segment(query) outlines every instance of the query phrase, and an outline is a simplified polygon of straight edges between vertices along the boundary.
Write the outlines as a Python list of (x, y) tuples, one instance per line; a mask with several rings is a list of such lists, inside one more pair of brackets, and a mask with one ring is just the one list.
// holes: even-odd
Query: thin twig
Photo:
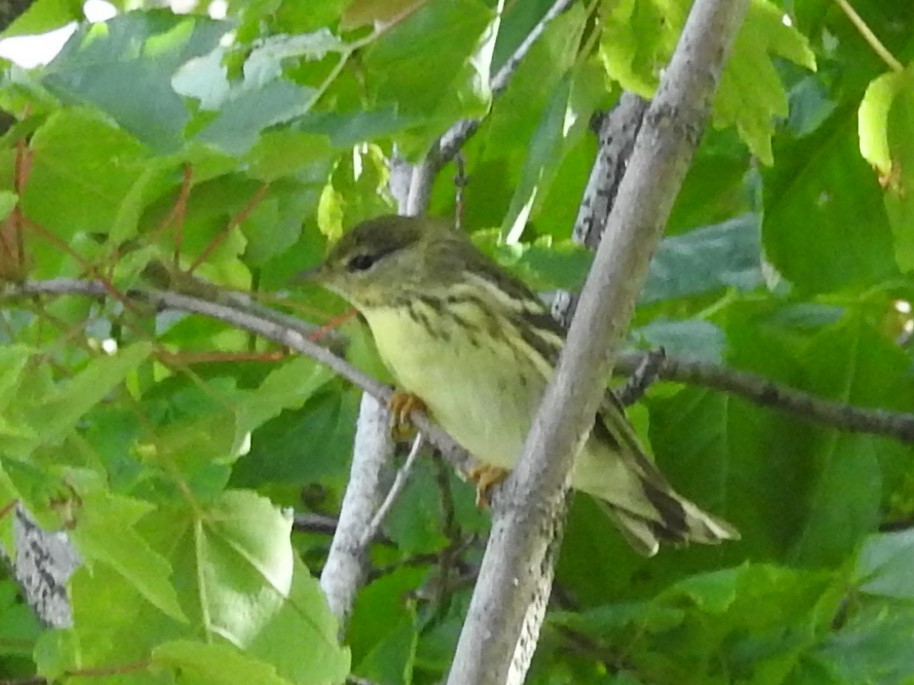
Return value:
[(662, 348), (656, 351), (652, 351), (643, 355), (640, 362), (623, 386), (615, 392), (622, 406), (630, 406), (639, 400), (646, 392), (649, 386), (660, 377), (666, 357), (665, 352)]
[(904, 67), (884, 45), (851, 5), (847, 0), (835, 0), (838, 5), (849, 19), (865, 40), (879, 57), (895, 72), (904, 72)]
[[(660, 367), (658, 376), (663, 379), (711, 388), (743, 397), (757, 404), (786, 412), (796, 417), (824, 424), (844, 431), (884, 435), (909, 443), (914, 442), (914, 414), (881, 409), (864, 408), (822, 398), (787, 386), (758, 375), (726, 368), (716, 364), (695, 359), (667, 357)], [(645, 353), (625, 353), (620, 355), (617, 365), (618, 371), (630, 371), (637, 367), (645, 357)]]
[[(256, 334), (310, 357), (329, 368), (383, 403), (387, 402), (393, 394), (392, 388), (357, 369), (328, 349), (312, 341), (308, 337), (314, 327), (309, 324), (307, 333), (256, 313), (239, 308), (238, 304), (215, 302), (184, 294), (152, 289), (146, 290), (132, 289), (126, 295), (150, 303), (156, 306), (179, 310), (211, 317)], [(102, 297), (110, 294), (102, 282), (62, 278), (43, 281), (29, 281), (20, 284), (8, 283), (0, 286), (0, 300), (43, 294), (69, 294)], [(474, 463), (468, 453), (421, 411), (413, 409), (409, 418), (427, 440), (436, 446), (445, 458), (463, 473), (467, 473)]]
[[(543, 17), (531, 30), (515, 51), (490, 81), (490, 87), (494, 96), (500, 94), (507, 86), (514, 73), (532, 46), (545, 30), (549, 23), (572, 5), (574, 0), (556, 0)], [(439, 139), (429, 155), (429, 160), (437, 170), (452, 160), (454, 156), (477, 130), (481, 122), (479, 119), (463, 119), (450, 127)]]
[(418, 433), (414, 440), (410, 451), (403, 465), (398, 471), (394, 481), (384, 500), (378, 508), (368, 526), (364, 529), (361, 544), (366, 547), (375, 537), (394, 504), (405, 489), (415, 463), (420, 453), (425, 441), (422, 433)]
[(456, 172), (454, 177), (455, 193), (455, 226), (458, 231), (463, 231), (463, 220), (465, 212), (465, 189), (468, 182), (466, 175), (464, 156), (459, 150), (454, 157)]
[(307, 532), (332, 535), (336, 532), (338, 521), (335, 517), (311, 513), (296, 513), (293, 518), (293, 530), (300, 532)]
[[(914, 443), (914, 414), (884, 409), (866, 408), (826, 399), (773, 381), (761, 375), (731, 369), (715, 363), (668, 355), (659, 373), (660, 379), (716, 389), (743, 397), (752, 402), (842, 430), (886, 436), (908, 443)], [(262, 336), (322, 363), (353, 384), (384, 402), (393, 394), (392, 389), (370, 376), (361, 372), (336, 354), (309, 339), (317, 327), (289, 316), (250, 301), (214, 302), (198, 297), (165, 291), (133, 289), (127, 295), (159, 306), (208, 316)], [(36, 295), (74, 295), (101, 297), (112, 295), (101, 282), (62, 278), (43, 281), (30, 281), (20, 284), (8, 283), (0, 287), (0, 301)], [(429, 442), (442, 450), (446, 459), (465, 474), (472, 463), (467, 453), (421, 412), (415, 410), (410, 417)], [(616, 372), (627, 375), (633, 374), (648, 352), (626, 352), (620, 354), (616, 364)]]
[(212, 253), (219, 245), (221, 245), (234, 229), (244, 222), (251, 213), (263, 200), (270, 187), (269, 183), (263, 183), (246, 204), (236, 215), (231, 218), (225, 228), (221, 231), (212, 239), (209, 242), (191, 264), (187, 271), (188, 274), (192, 274)]

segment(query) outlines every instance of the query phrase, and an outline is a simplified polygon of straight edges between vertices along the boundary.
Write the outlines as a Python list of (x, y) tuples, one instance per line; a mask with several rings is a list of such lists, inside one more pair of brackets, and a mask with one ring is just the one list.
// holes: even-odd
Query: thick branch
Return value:
[(78, 554), (65, 531), (48, 532), (43, 530), (25, 509), (20, 504), (16, 508), (14, 524), (15, 547), (14, 570), (16, 578), (27, 601), (43, 624), (56, 628), (67, 628), (72, 626), (72, 611), (67, 590), (68, 578), (82, 564)]
[(363, 394), (353, 451), (353, 464), (341, 508), (339, 521), (320, 580), (321, 587), (327, 598), (330, 609), (339, 620), (342, 628), (346, 625), (358, 591), (363, 585), (367, 576), (367, 550), (372, 540), (365, 540), (366, 524), (380, 507), (385, 489), (389, 486), (389, 456), (394, 451), (384, 407), (371, 394)]
[(490, 539), (448, 680), (449, 685), (498, 685), (523, 682), (526, 664), (511, 663), (521, 650), (522, 628), (543, 573), (540, 566), (548, 557), (548, 549), (564, 508), (564, 490), (575, 454), (587, 436), (603, 394), (603, 384), (627, 328), (650, 261), (699, 138), (724, 61), (747, 8), (748, 0), (696, 0), (657, 96), (648, 111), (593, 266), (586, 283), (557, 368), (529, 433), (523, 454), (496, 509)]
[(611, 209), (614, 203), (649, 102), (634, 94), (625, 92), (613, 110), (601, 118), (598, 131), (599, 143), (598, 153), (589, 178), (573, 229), (573, 237), (575, 241), (595, 250), (599, 244)]
[[(361, 401), (349, 479), (341, 508), (339, 523), (321, 578), (321, 586), (327, 597), (331, 609), (345, 628), (357, 594), (367, 580), (369, 548), (385, 517), (406, 483), (410, 467), (420, 446), (418, 439), (412, 457), (394, 479), (392, 469), (394, 445), (389, 428), (389, 413), (384, 405), (388, 398), (381, 401), (367, 389)], [(435, 173), (428, 163), (411, 165), (395, 156), (391, 165), (391, 191), (398, 201), (398, 212), (407, 215), (425, 214)]]

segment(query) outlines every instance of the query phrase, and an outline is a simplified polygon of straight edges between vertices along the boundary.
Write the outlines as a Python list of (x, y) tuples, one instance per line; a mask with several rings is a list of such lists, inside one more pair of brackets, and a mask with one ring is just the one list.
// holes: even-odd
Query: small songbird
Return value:
[[(472, 473), (482, 494), (516, 463), (565, 339), (562, 330), (541, 302), (525, 284), (482, 254), (467, 238), (444, 221), (430, 218), (388, 216), (366, 221), (347, 233), (309, 277), (347, 300), (366, 318), (381, 357), (408, 398), (417, 397), (437, 422), (484, 466)], [(631, 545), (642, 554), (655, 555), (661, 543), (714, 543), (740, 537), (734, 528), (677, 494), (643, 450), (617, 399), (609, 391), (589, 436), (574, 465), (570, 484), (604, 502), (608, 513)]]

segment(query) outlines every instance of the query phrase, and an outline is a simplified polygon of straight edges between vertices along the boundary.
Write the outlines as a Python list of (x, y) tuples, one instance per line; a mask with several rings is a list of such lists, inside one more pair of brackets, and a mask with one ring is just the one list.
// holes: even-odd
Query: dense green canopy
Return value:
[[(117, 1), (119, 14), (103, 24), (83, 22), (79, 3), (38, 0), (3, 35), (31, 34), (81, 21), (67, 45), (49, 65), (28, 71), (7, 63), (0, 89), (0, 107), (15, 118), (0, 149), (0, 541), (14, 551), (12, 504), (21, 501), (48, 530), (65, 529), (85, 562), (71, 580), (72, 628), (43, 629), (20, 602), (12, 575), (0, 580), (0, 677), (90, 675), (94, 683), (340, 683), (350, 674), (383, 685), (438, 683), (448, 669), (481, 556), (489, 515), (473, 506), (473, 490), (435, 458), (422, 459), (388, 518), (343, 640), (316, 582), (331, 538), (312, 527), (289, 536), (293, 511), (336, 517), (347, 482), (360, 391), (315, 362), (223, 321), (156, 305), (141, 293), (175, 289), (224, 304), (227, 290), (250, 291), (261, 317), (279, 309), (321, 326), (346, 310), (343, 302), (311, 286), (290, 286), (290, 277), (320, 261), (328, 244), (361, 219), (397, 210), (388, 186), (390, 159), (417, 161), (459, 120), (479, 120), (478, 129), (436, 176), (427, 212), (460, 220), (481, 246), (539, 291), (578, 287), (591, 258), (570, 236), (598, 144), (590, 123), (626, 89), (650, 98), (682, 28), (688, 3), (672, 0), (579, 0), (550, 22), (500, 89), (490, 84), (553, 3), (546, 0), (352, 0), (228, 2), (226, 18), (212, 19), (203, 3), (189, 15)], [(714, 101), (713, 115), (655, 258), (631, 333), (631, 344), (755, 374), (839, 404), (914, 413), (911, 336), (914, 328), (914, 3), (866, 0), (754, 0)], [(814, 421), (798, 410), (770, 407), (696, 383), (656, 382), (628, 413), (677, 489), (740, 528), (741, 542), (637, 557), (585, 495), (573, 501), (551, 606), (528, 682), (540, 684), (902, 684), (914, 675), (914, 450), (909, 442)], [(384, 379), (366, 330), (354, 319), (338, 326), (350, 362)], [(21, 296), (23, 285), (53, 279), (93, 281), (93, 293)], [(58, 281), (58, 291), (77, 292), (75, 281)]]

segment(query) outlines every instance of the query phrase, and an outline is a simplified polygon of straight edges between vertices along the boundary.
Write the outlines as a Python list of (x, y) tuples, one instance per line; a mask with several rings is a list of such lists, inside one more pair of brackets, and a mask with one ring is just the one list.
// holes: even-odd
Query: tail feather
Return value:
[(728, 523), (703, 511), (696, 505), (676, 492), (656, 466), (648, 459), (620, 407), (608, 405), (600, 412), (591, 437), (575, 465), (573, 485), (601, 499), (606, 506), (607, 513), (636, 551), (650, 557), (657, 552), (661, 543), (681, 545), (691, 542), (716, 544), (722, 541), (739, 539), (739, 533)]
[[(654, 518), (648, 518), (614, 505), (610, 501), (602, 500), (604, 510), (623, 535), (628, 543), (639, 553), (646, 556), (653, 556), (658, 552), (661, 544), (670, 544), (674, 546), (683, 546), (691, 542), (707, 544), (718, 544), (725, 540), (738, 540), (741, 536), (730, 524), (701, 510), (691, 502), (671, 493), (669, 506), (657, 510), (660, 515)], [(664, 518), (662, 511), (674, 510), (677, 506), (681, 513), (673, 519)]]

